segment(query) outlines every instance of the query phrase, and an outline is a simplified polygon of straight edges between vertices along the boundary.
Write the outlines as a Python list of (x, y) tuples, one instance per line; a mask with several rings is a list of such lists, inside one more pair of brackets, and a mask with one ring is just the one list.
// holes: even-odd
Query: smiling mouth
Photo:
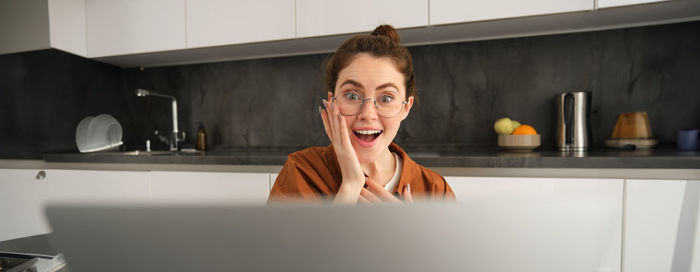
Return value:
[(370, 142), (375, 140), (383, 131), (381, 130), (353, 130), (354, 134), (361, 140), (366, 142)]

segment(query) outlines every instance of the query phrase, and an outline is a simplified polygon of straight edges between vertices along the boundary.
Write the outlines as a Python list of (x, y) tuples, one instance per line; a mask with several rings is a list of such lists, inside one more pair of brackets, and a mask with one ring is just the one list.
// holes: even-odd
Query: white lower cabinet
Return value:
[(458, 201), (468, 207), (467, 216), (473, 217), (476, 231), (483, 232), (478, 241), (468, 241), (474, 244), (474, 252), (493, 251), (492, 258), (486, 258), (480, 261), (491, 271), (621, 271), (623, 179), (522, 178), (462, 177), (445, 177), (455, 193)]
[(149, 199), (148, 171), (114, 171), (92, 170), (60, 170), (48, 169), (46, 172), (46, 180), (47, 192), (46, 199), (47, 203), (85, 202), (134, 203), (147, 203)]
[(37, 178), (37, 175), (40, 170), (30, 169), (0, 169), (0, 241), (41, 234), (49, 232), (49, 227), (43, 215), (43, 201), (45, 194), (45, 183), (43, 179)]
[(274, 185), (277, 178), (279, 174), (280, 173), (271, 173), (270, 176), (269, 189), (271, 190)]
[(241, 173), (219, 172), (192, 172), (154, 171), (150, 173), (152, 201), (156, 203), (163, 202), (170, 203), (174, 202), (179, 203), (206, 203), (229, 202), (266, 203), (269, 192), (269, 173)]
[[(491, 250), (494, 258), (481, 260), (492, 271), (618, 271), (633, 272), (656, 271), (700, 271), (700, 181), (672, 180), (633, 180), (609, 179), (457, 177), (447, 176), (446, 180), (455, 192), (458, 202), (468, 205), (464, 215), (474, 219), (475, 231), (481, 231), (480, 240), (470, 241), (478, 251)], [(42, 208), (48, 203), (67, 202), (108, 203), (246, 203), (265, 204), (278, 173), (193, 172), (179, 171), (119, 171), (36, 169), (0, 169), (0, 241), (51, 232)]]
[(700, 213), (700, 181), (672, 180), (631, 180), (626, 180), (625, 216), (623, 262), (623, 267), (625, 272), (666, 271), (700, 271), (700, 236), (698, 220)]
[(0, 211), (3, 224), (0, 224), (0, 241), (40, 234), (49, 233), (51, 229), (44, 215), (44, 206), (53, 203), (79, 202), (84, 203), (146, 203), (149, 199), (148, 172), (128, 171), (59, 170), (50, 169), (42, 170), (17, 169), (0, 169)]
[(597, 7), (600, 8), (605, 8), (616, 7), (632, 5), (658, 2), (669, 1), (667, 0), (597, 0)]
[[(270, 187), (270, 173), (241, 173), (138, 171), (69, 170), (0, 169), (0, 233), (0, 241), (47, 233), (51, 231), (44, 214), (44, 206), (48, 204), (77, 202), (82, 203), (105, 203), (128, 204), (161, 203), (208, 203), (225, 202), (248, 203), (266, 203)], [(37, 176), (41, 170), (44, 176)]]

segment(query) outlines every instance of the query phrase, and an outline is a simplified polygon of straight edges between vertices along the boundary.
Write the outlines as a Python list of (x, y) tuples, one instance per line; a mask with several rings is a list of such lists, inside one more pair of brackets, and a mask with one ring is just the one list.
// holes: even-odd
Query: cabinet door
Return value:
[(185, 0), (154, 0), (142, 1), (120, 0), (86, 0), (87, 48), (89, 57), (97, 57), (181, 49), (186, 48), (185, 31)]
[(273, 173), (271, 174), (270, 175), (270, 182), (269, 189), (271, 190), (274, 185), (277, 178), (279, 174), (277, 173)]
[(625, 217), (625, 238), (623, 254), (624, 271), (636, 272), (653, 271), (700, 271), (698, 267), (700, 260), (700, 236), (698, 220), (700, 213), (700, 181), (670, 180), (626, 180)]
[(235, 173), (197, 172), (153, 171), (150, 175), (152, 200), (156, 203), (160, 202), (169, 203), (206, 203), (229, 202), (265, 203), (269, 192), (269, 173)]
[(267, 41), (285, 39), (291, 39), (295, 37), (294, 0), (281, 0), (265, 1), (243, 0), (230, 1), (224, 0), (190, 0), (186, 2), (187, 20), (187, 48)]
[(63, 202), (98, 203), (102, 202), (111, 203), (148, 203), (149, 199), (148, 172), (144, 171), (109, 171), (87, 170), (56, 170), (50, 169), (46, 171), (47, 200), (49, 203), (54, 202)]
[(0, 241), (47, 233), (50, 231), (44, 215), (43, 207), (45, 192), (45, 185), (44, 180), (37, 178), (38, 170), (18, 169), (0, 169), (0, 223)]
[(529, 1), (511, 0), (495, 0), (491, 1), (469, 0), (430, 0), (430, 25), (478, 21), (509, 18), (517, 17), (581, 11), (594, 10), (594, 0), (569, 0), (565, 1), (555, 0), (533, 0)]
[(445, 177), (455, 193), (458, 201), (473, 209), (477, 216), (474, 223), (479, 225), (477, 229), (484, 232), (479, 241), (469, 241), (476, 245), (475, 250), (493, 250), (493, 258), (482, 260), (484, 267), (489, 267), (491, 271), (620, 271), (621, 247), (623, 180), (613, 179), (565, 179), (543, 178), (499, 178)]
[(603, 8), (614, 7), (631, 5), (648, 3), (659, 2), (670, 1), (668, 0), (598, 0), (597, 3), (597, 7), (599, 8)]
[(390, 24), (397, 28), (403, 28), (423, 26), (428, 25), (428, 0), (390, 0), (380, 1), (362, 0), (356, 1), (334, 0), (296, 0), (296, 19), (297, 37), (307, 37), (371, 31), (380, 24)]
[(50, 37), (51, 47), (56, 48), (75, 54), (82, 56), (86, 56), (87, 49), (86, 46), (86, 23), (85, 0), (48, 0), (49, 10), (49, 15)]
[(0, 1), (0, 48), (0, 55), (42, 49), (55, 48), (82, 56), (86, 56), (85, 13), (85, 5), (84, 0), (45, 0), (43, 1)]

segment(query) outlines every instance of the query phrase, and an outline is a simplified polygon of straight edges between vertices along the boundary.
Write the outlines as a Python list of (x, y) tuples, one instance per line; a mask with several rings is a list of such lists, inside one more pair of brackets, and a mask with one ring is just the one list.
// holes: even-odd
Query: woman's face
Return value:
[[(404, 77), (389, 58), (383, 57), (374, 57), (366, 53), (360, 53), (354, 57), (350, 64), (339, 72), (334, 92), (336, 98), (353, 91), (359, 93), (361, 97), (365, 99), (370, 98), (374, 99), (382, 93), (393, 92), (399, 94), (395, 99), (409, 102), (401, 107), (400, 113), (393, 117), (384, 117), (379, 115), (373, 100), (366, 101), (361, 107), (358, 115), (343, 115), (346, 121), (351, 142), (356, 152), (360, 162), (374, 162), (382, 152), (386, 150), (397, 134), (401, 121), (407, 117), (413, 102), (413, 97), (406, 98), (405, 81)], [(372, 132), (380, 131), (378, 134)]]

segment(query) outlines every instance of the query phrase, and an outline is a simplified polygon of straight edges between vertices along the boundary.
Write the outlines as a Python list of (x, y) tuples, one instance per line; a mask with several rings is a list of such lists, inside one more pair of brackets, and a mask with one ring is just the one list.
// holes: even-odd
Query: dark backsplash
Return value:
[[(554, 147), (554, 95), (561, 92), (579, 90), (592, 92), (592, 125), (594, 142), (598, 147), (609, 137), (619, 112), (648, 111), (654, 137), (664, 143), (674, 143), (677, 129), (700, 127), (700, 30), (700, 22), (685, 23), (606, 31), (410, 47), (414, 60), (419, 100), (397, 135), (396, 142), (407, 146), (437, 145), (494, 146), (497, 138), (491, 126), (496, 119), (507, 116), (535, 127), (542, 136), (543, 146)], [(169, 100), (155, 97), (135, 97), (134, 90), (140, 87), (178, 97), (180, 129), (193, 137), (199, 121), (204, 123), (211, 147), (300, 147), (329, 144), (316, 109), (324, 93), (322, 89), (323, 66), (329, 55), (313, 55), (140, 69), (122, 69), (55, 50), (44, 50), (28, 53), (0, 55), (0, 153), (7, 157), (38, 156), (43, 152), (76, 151), (74, 139), (76, 126), (84, 116), (110, 113), (122, 123), (125, 144), (130, 148), (141, 147), (147, 138), (155, 145), (154, 129), (166, 132), (171, 129)]]
[(41, 50), (27, 53), (0, 55), (0, 156), (7, 158), (37, 158), (44, 152), (77, 150), (75, 142), (76, 127), (83, 117), (103, 113), (110, 114), (131, 130), (133, 125), (130, 117), (125, 109), (126, 98), (123, 91), (123, 83), (120, 75), (121, 69), (109, 65), (86, 59), (56, 50)]

